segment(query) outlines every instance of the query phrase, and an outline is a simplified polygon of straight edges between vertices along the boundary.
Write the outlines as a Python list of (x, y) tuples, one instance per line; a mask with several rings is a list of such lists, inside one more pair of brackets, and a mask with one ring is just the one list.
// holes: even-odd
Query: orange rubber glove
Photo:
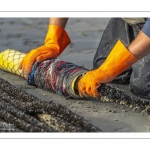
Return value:
[(92, 97), (99, 98), (100, 96), (97, 90), (99, 86), (103, 83), (107, 83), (112, 81), (113, 79), (124, 71), (137, 61), (137, 58), (132, 54), (127, 49), (122, 43), (119, 39), (118, 41), (110, 53), (107, 58), (104, 62), (99, 68), (95, 70), (89, 71), (82, 77), (78, 83), (78, 86), (79, 94), (82, 98), (84, 96), (86, 97), (88, 95)]
[(32, 69), (32, 67), (35, 62), (35, 61), (40, 62), (41, 62), (49, 58), (57, 58), (67, 46), (70, 42), (71, 42), (69, 37), (66, 32), (62, 27), (56, 25), (50, 24), (48, 28), (48, 31), (46, 36), (44, 45), (32, 50), (28, 53), (26, 55), (23, 59), (20, 64), (19, 69), (22, 69), (22, 76), (24, 76), (26, 80), (27, 78), (28, 80), (28, 76)]

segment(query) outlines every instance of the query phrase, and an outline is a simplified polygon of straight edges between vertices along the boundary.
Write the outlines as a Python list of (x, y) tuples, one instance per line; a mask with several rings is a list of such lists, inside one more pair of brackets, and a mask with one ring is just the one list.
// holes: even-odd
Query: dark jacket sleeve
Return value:
[(150, 18), (148, 18), (142, 29), (142, 30), (150, 39)]

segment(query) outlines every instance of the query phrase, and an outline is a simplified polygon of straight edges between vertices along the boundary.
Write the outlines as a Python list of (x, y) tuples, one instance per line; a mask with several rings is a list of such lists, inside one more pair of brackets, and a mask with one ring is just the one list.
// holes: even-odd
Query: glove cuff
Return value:
[(62, 52), (68, 45), (71, 41), (68, 35), (65, 30), (61, 27), (53, 24), (50, 24), (48, 28), (48, 30), (45, 40), (45, 45), (52, 48), (56, 51), (59, 56)]
[(130, 52), (120, 40), (117, 41), (117, 42), (110, 53), (107, 58), (104, 62), (97, 70), (99, 73), (101, 81), (101, 83), (106, 83), (111, 81), (117, 76), (134, 64), (138, 59)]

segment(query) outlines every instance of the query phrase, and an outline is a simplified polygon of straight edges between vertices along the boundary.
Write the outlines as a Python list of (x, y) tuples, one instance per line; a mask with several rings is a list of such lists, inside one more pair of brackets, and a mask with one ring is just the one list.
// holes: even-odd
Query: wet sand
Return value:
[[(66, 99), (60, 96), (34, 87), (27, 84), (23, 78), (4, 71), (0, 70), (0, 74), (1, 78), (5, 79), (12, 84), (19, 88), (23, 89), (27, 92), (32, 94), (38, 97), (43, 100), (52, 100), (56, 102), (66, 106), (71, 110), (76, 113), (82, 116), (90, 122), (101, 129), (104, 132), (150, 132), (150, 122), (148, 122), (148, 116), (144, 115), (144, 117), (141, 113), (135, 112), (130, 108), (125, 106), (122, 106), (116, 103), (112, 103), (102, 102), (98, 100), (92, 98), (84, 99)], [(71, 39), (71, 43), (59, 57), (59, 59), (77, 64), (78, 65), (83, 65), (87, 68), (91, 70), (93, 58), (104, 30), (110, 18), (70, 18), (66, 26), (66, 30)], [(43, 44), (47, 28), (48, 22), (48, 18), (1, 18), (0, 21), (0, 51), (10, 48), (24, 52), (26, 52)], [(113, 86), (117, 87), (124, 90), (130, 95), (134, 96), (129, 90), (128, 85), (123, 85), (113, 84)]]

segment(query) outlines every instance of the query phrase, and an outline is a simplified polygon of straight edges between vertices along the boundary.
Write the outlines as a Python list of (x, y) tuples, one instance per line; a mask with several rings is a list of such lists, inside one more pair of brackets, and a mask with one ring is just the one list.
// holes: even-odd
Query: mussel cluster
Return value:
[[(82, 117), (74, 113), (64, 106), (60, 104), (56, 103), (52, 101), (43, 101), (32, 95), (25, 92), (24, 90), (18, 89), (7, 81), (1, 78), (0, 79), (0, 93), (1, 97), (0, 102), (0, 119), (6, 122), (14, 125), (15, 127), (13, 131), (18, 131), (17, 129), (24, 132), (77, 132), (101, 132), (101, 130), (95, 126), (90, 123)], [(51, 117), (48, 124), (45, 123), (44, 117), (40, 117), (44, 114), (49, 114)]]

